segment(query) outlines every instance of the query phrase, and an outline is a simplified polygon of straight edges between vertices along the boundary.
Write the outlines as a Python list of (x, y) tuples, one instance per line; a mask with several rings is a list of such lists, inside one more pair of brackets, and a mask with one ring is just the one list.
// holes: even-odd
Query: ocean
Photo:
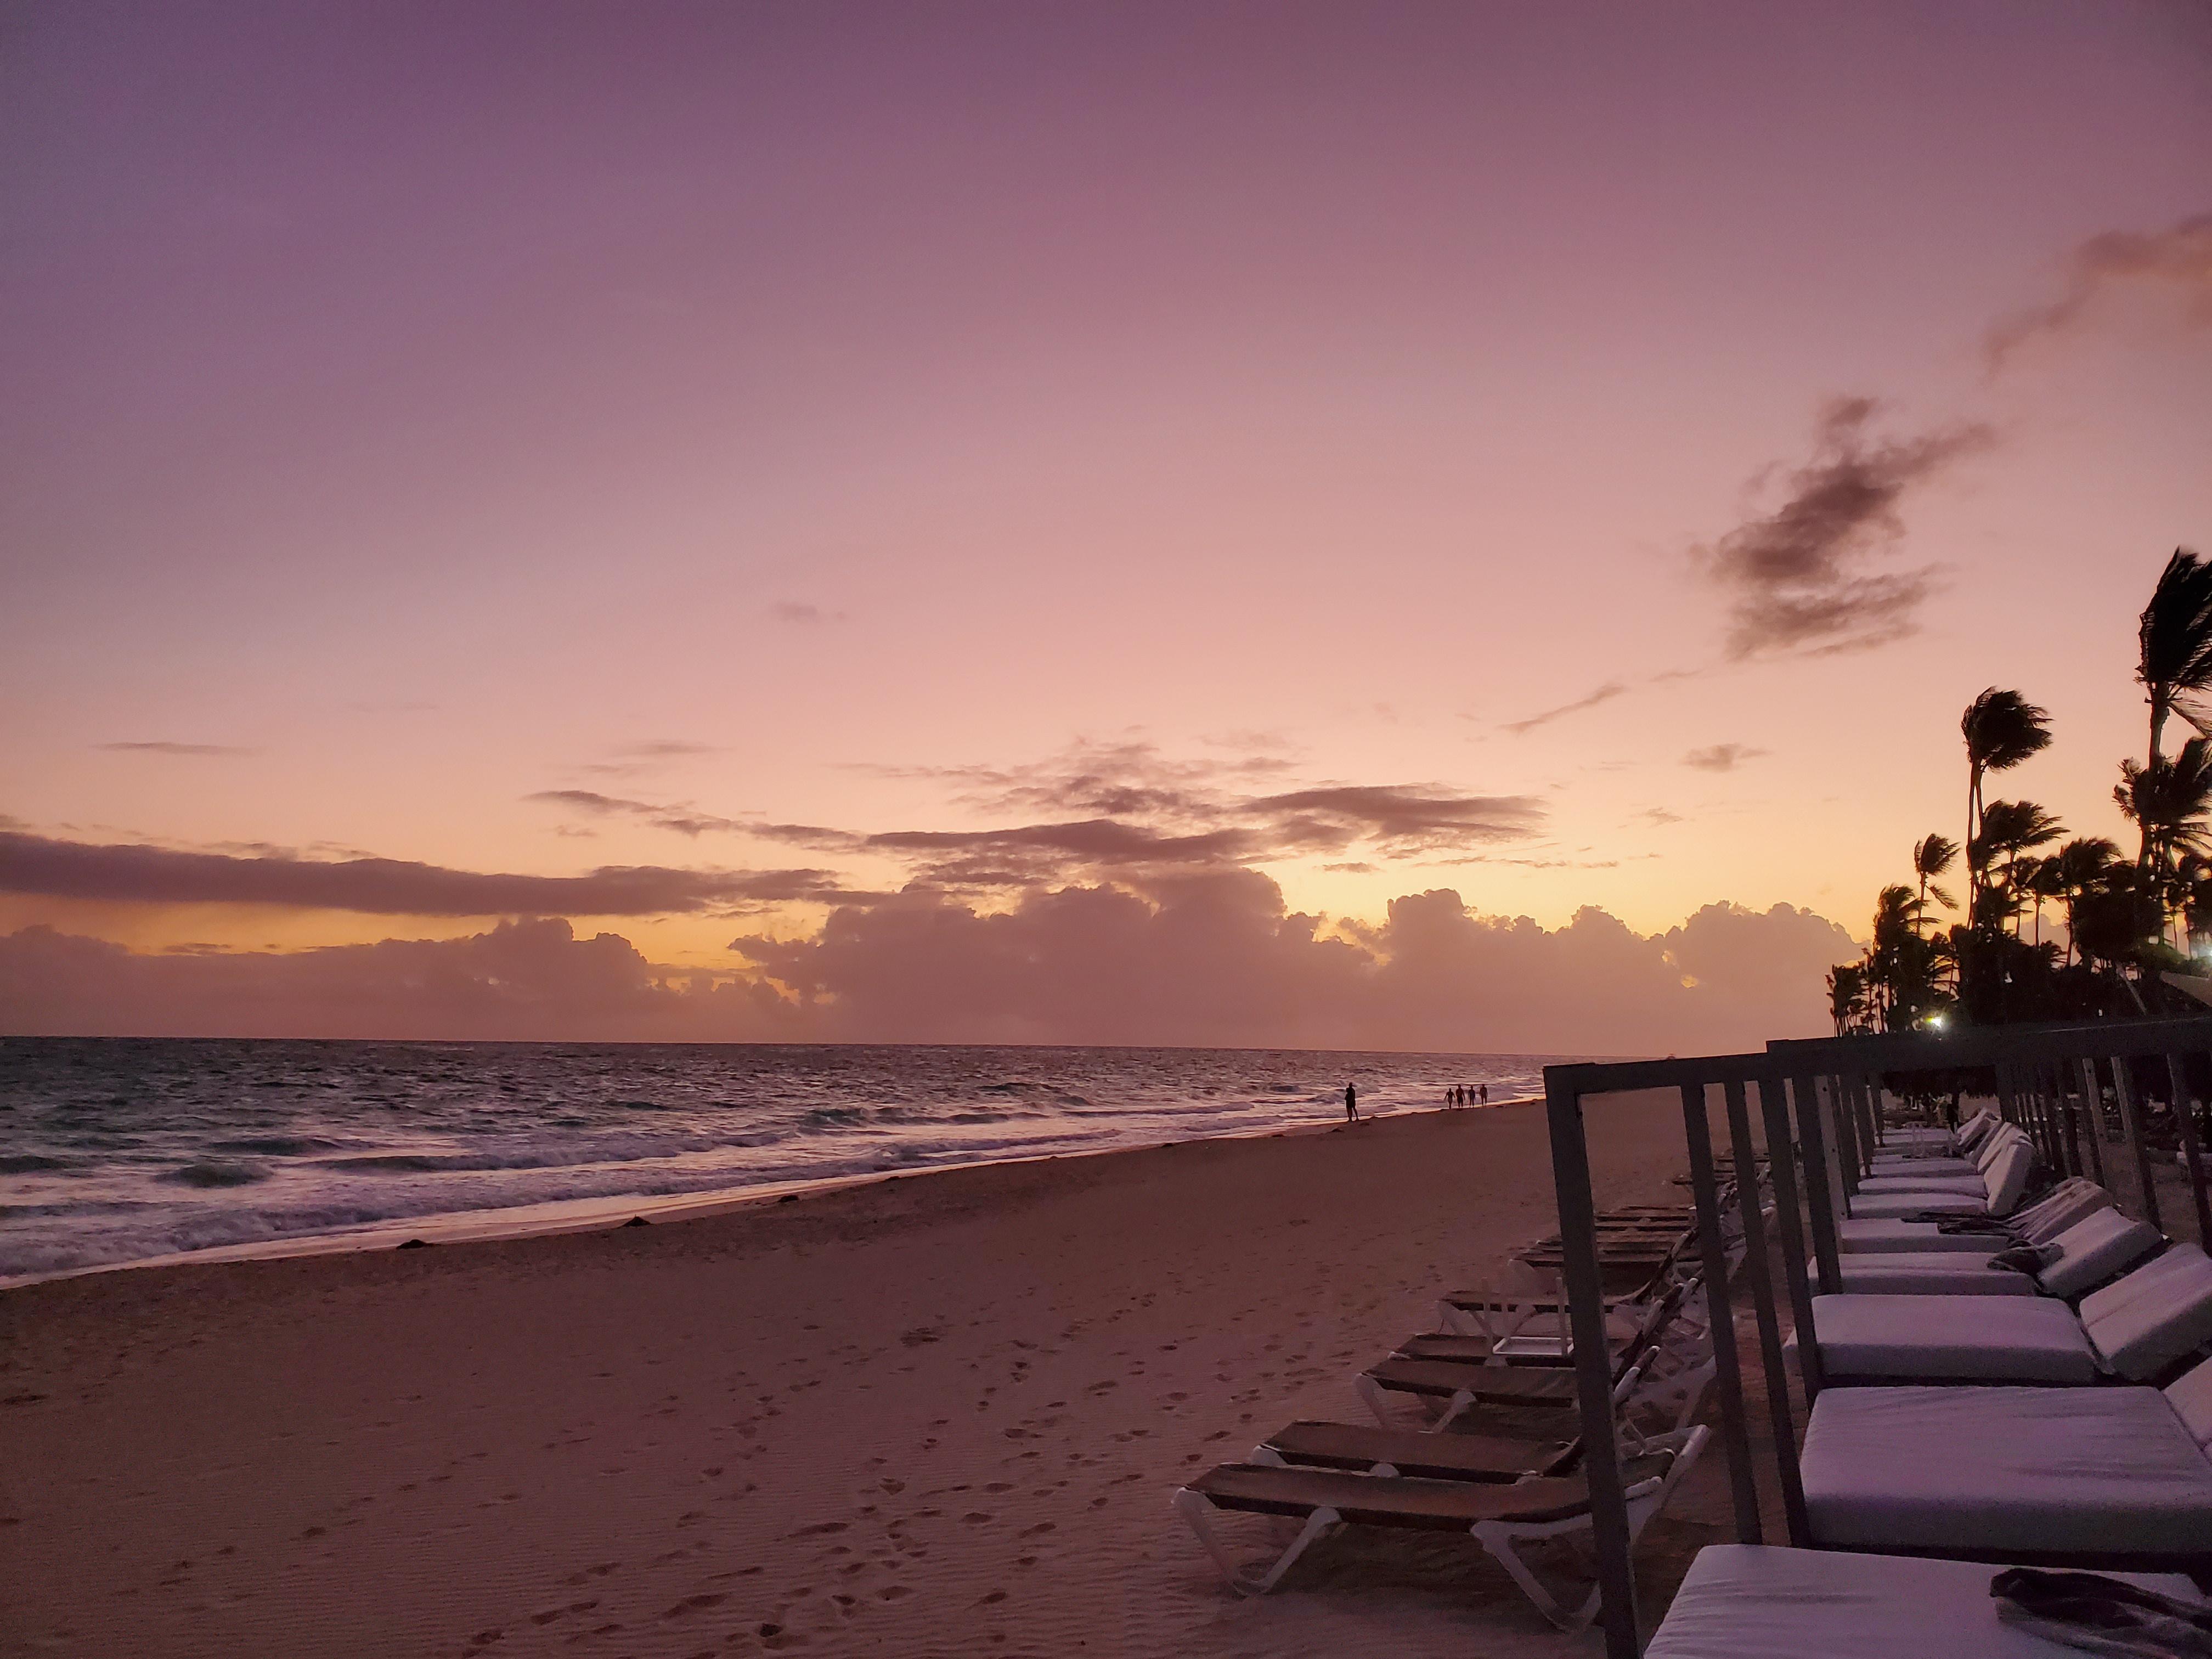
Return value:
[(637, 1045), (0, 1038), (0, 1283), (211, 1250), (248, 1255), (391, 1243), (397, 1232), (518, 1231), (586, 1222), (628, 1206), (995, 1160), (1070, 1153), (1340, 1121), (1345, 1084), (1358, 1085), (1363, 1111), (1382, 1115), (1440, 1105), (1450, 1085), (1487, 1085), (1492, 1103), (1540, 1092), (1540, 1066), (1565, 1057), (1028, 1047)]

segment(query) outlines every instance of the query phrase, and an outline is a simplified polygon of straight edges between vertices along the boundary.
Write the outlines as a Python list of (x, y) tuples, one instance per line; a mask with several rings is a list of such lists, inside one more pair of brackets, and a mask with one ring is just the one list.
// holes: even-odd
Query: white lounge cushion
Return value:
[[(2080, 1651), (1999, 1619), (1989, 1584), (1997, 1569), (1987, 1564), (1759, 1546), (1714, 1545), (1699, 1551), (1645, 1653), (1645, 1659), (2080, 1659)], [(2182, 1601), (2201, 1600), (2187, 1577), (2171, 1574), (2124, 1574), (2116, 1576)]]
[(2200, 1363), (2163, 1391), (2168, 1402), (2183, 1422), (2185, 1428), (2209, 1453), (2212, 1453), (2212, 1359)]
[(2008, 1219), (2021, 1239), (2038, 1243), (2050, 1242), (2085, 1216), (2113, 1206), (2111, 1194), (2097, 1184), (2078, 1176), (2061, 1182), (2035, 1203), (2022, 1209)]
[(1985, 1173), (1989, 1212), (1994, 1215), (2008, 1216), (2019, 1207), (2027, 1188), (2034, 1159), (2033, 1150), (2024, 1136), (2011, 1141), (1992, 1161)]
[(2160, 1248), (2163, 1241), (2157, 1231), (2109, 1206), (2092, 1212), (2049, 1241), (2060, 1250), (2059, 1259), (2035, 1276), (2045, 1294), (2069, 1300), (2119, 1273)]
[(1983, 1214), (1990, 1209), (1984, 1199), (1955, 1193), (1919, 1192), (1860, 1194), (1850, 1199), (1850, 1217), (1861, 1219), (1893, 1219), (1924, 1212), (1943, 1212), (1961, 1214)]
[(2165, 1395), (2150, 1388), (2077, 1389), (2030, 1388), (1876, 1388), (1824, 1389), (1811, 1413), (1801, 1465), (1811, 1532), (1816, 1543), (1849, 1547), (1934, 1550), (1992, 1555), (2074, 1553), (2091, 1559), (2125, 1553), (2167, 1559), (2212, 1553), (2212, 1464)]
[(1963, 1295), (1893, 1295), (1838, 1294), (1814, 1297), (1813, 1310), (1823, 1368), (1832, 1378), (1928, 1382), (2027, 1382), (2051, 1384), (2087, 1384), (2099, 1378), (2098, 1358), (2072, 1309), (2048, 1298)]
[[(1858, 1293), (2045, 1295), (2069, 1300), (2155, 1252), (2165, 1242), (2156, 1231), (2107, 1206), (2093, 1212), (2053, 1238), (2045, 1249), (2057, 1250), (2057, 1258), (2035, 1275), (1988, 1266), (2000, 1246), (1986, 1243), (1980, 1249), (1862, 1250), (1843, 1255), (1840, 1291)], [(1904, 1228), (1933, 1224), (1885, 1224)]]
[(1979, 1165), (1967, 1160), (1927, 1158), (1876, 1158), (1867, 1171), (1867, 1179), (1911, 1176), (1944, 1177), (1981, 1175)]
[(2147, 1381), (2170, 1364), (2212, 1340), (2212, 1261), (2194, 1244), (2182, 1244), (2082, 1300), (2081, 1321), (2084, 1332), (2112, 1372), (2132, 1381)]
[(2007, 1242), (1987, 1235), (1944, 1234), (1933, 1224), (1875, 1218), (1858, 1218), (1842, 1221), (1838, 1226), (1839, 1250), (1849, 1253), (1953, 1252), (1987, 1256)]
[(1861, 1194), (1928, 1191), (1954, 1191), (1986, 1198), (1988, 1188), (1981, 1173), (1971, 1170), (1958, 1174), (1899, 1174), (1872, 1176), (1861, 1182), (1858, 1189)]
[(1839, 1291), (1852, 1294), (2035, 1296), (2039, 1293), (2036, 1280), (2022, 1272), (1991, 1267), (1992, 1250), (1977, 1255), (1954, 1251), (1901, 1252), (1865, 1252), (1841, 1257)]

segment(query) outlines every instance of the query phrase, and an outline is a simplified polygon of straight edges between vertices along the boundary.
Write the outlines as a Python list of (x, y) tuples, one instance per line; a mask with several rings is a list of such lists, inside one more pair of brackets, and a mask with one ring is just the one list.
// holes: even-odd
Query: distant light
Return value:
[(1943, 1029), (1947, 1023), (1947, 1017), (1939, 1012), (1927, 1015), (1924, 1023), (1928, 1028), (1939, 1030)]

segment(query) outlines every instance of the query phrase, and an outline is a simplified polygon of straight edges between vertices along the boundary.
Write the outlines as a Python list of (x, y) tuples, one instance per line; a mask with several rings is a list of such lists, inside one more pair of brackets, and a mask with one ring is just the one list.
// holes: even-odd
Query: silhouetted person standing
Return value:
[(1347, 1123), (1358, 1121), (1356, 1086), (1348, 1083), (1344, 1092), (1344, 1097)]
[(1487, 1087), (1486, 1083), (1480, 1085), (1480, 1103), (1487, 1106)]

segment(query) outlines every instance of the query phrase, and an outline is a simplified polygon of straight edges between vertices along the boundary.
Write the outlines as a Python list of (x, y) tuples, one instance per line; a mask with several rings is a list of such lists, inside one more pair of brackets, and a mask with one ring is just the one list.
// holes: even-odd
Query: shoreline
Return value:
[[(1018, 1163), (979, 1164), (735, 1206), (684, 1225), (627, 1228), (46, 1280), (0, 1299), (0, 1626), (25, 1652), (130, 1652), (156, 1659), (279, 1659), (307, 1628), (333, 1659), (809, 1652), (920, 1656), (1091, 1651), (1306, 1659), (1351, 1651), (1481, 1651), (1504, 1659), (1554, 1659), (1563, 1644), (1496, 1565), (1465, 1539), (1347, 1535), (1316, 1548), (1280, 1593), (1253, 1602), (1231, 1595), (1168, 1509), (1176, 1486), (1290, 1419), (1358, 1420), (1358, 1370), (1431, 1322), (1437, 1293), (1489, 1281), (1510, 1249), (1555, 1227), (1545, 1112), (1524, 1103)], [(1609, 1100), (1590, 1145), (1601, 1203), (1678, 1199), (1679, 1101), (1665, 1093)], [(1711, 1528), (1687, 1487), (1638, 1552), (1641, 1578), (1662, 1599)]]
[[(343, 1228), (78, 1267), (47, 1273), (0, 1275), (0, 1295), (31, 1285), (112, 1273), (186, 1266), (351, 1255), (400, 1248), (414, 1238), (430, 1247), (601, 1231), (628, 1225), (635, 1216), (657, 1226), (703, 1219), (795, 1197), (979, 1169), (1108, 1158), (1168, 1146), (1310, 1135), (1346, 1127), (1341, 1121), (1322, 1121), (1059, 1152), (1022, 1153), (865, 1174), (763, 1182), (673, 1194), (615, 1194), (394, 1218)], [(1541, 1101), (1540, 1096), (1508, 1097), (1477, 1106), (1425, 1106), (1376, 1115), (1362, 1121), (1377, 1123), (1431, 1115), (1475, 1113)]]

